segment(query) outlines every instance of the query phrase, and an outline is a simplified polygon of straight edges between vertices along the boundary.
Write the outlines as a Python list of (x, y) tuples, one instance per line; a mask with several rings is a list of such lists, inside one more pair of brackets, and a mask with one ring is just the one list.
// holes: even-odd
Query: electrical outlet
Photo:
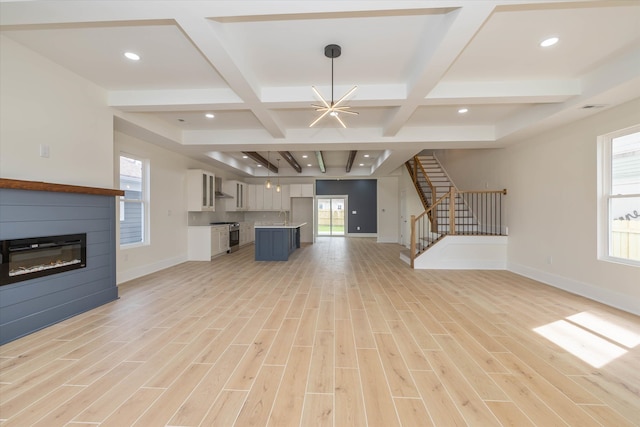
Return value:
[(552, 263), (553, 265), (553, 260), (552, 256), (548, 256), (546, 259), (547, 264), (551, 265)]

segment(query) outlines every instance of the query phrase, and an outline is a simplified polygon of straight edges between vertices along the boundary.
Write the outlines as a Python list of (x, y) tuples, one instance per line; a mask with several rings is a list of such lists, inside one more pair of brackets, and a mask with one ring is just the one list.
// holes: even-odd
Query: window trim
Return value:
[[(142, 165), (141, 180), (141, 199), (125, 199), (123, 195), (119, 198), (118, 209), (118, 239), (120, 249), (128, 249), (150, 245), (150, 183), (150, 172), (149, 159), (123, 151), (118, 154), (118, 189), (120, 186), (120, 158), (124, 157), (140, 161)], [(124, 243), (120, 243), (120, 229), (121, 209), (125, 203), (138, 203), (142, 204), (143, 214), (142, 242)]]
[(607, 262), (640, 267), (640, 261), (612, 256), (610, 253), (612, 235), (611, 204), (612, 200), (621, 198), (634, 197), (634, 194), (617, 195), (611, 194), (613, 180), (612, 171), (612, 144), (613, 140), (619, 137), (640, 132), (640, 124), (608, 133), (598, 137), (598, 173), (597, 175), (598, 185), (597, 236), (598, 259)]

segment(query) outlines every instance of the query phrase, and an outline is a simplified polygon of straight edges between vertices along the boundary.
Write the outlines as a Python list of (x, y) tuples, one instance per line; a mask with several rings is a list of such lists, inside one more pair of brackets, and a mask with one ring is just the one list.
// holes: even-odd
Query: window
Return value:
[(608, 135), (601, 139), (602, 148), (601, 153), (602, 159), (600, 175), (602, 186), (601, 209), (601, 227), (603, 234), (600, 240), (601, 252), (606, 259), (640, 266), (640, 125), (635, 127)]
[(126, 193), (120, 199), (120, 246), (148, 243), (147, 219), (148, 209), (147, 161), (128, 155), (120, 155), (120, 189)]

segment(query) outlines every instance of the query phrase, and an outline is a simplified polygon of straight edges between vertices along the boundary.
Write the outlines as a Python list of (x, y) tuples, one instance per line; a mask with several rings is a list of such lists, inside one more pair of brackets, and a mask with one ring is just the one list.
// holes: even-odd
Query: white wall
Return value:
[(399, 184), (398, 177), (394, 176), (390, 177), (382, 177), (377, 179), (377, 242), (382, 243), (398, 243), (400, 238), (399, 233), (400, 226), (399, 221)]
[(447, 171), (462, 190), (488, 181), (492, 187), (507, 188), (506, 202), (509, 231), (508, 268), (515, 272), (622, 309), (640, 314), (640, 268), (598, 260), (597, 231), (597, 136), (640, 123), (640, 99), (605, 111), (569, 125), (547, 132), (500, 150), (479, 150), (453, 151), (436, 153)]
[[(149, 160), (150, 170), (150, 235), (149, 244), (122, 249), (117, 247), (117, 282), (121, 283), (177, 264), (187, 260), (187, 238), (188, 214), (197, 217), (193, 222), (201, 221), (204, 225), (225, 215), (223, 206), (217, 207), (216, 213), (187, 213), (186, 208), (186, 170), (192, 168), (202, 168), (215, 172), (213, 168), (194, 160), (139, 139), (119, 132), (115, 132), (115, 144), (113, 156), (116, 163), (121, 152)], [(112, 173), (117, 182), (119, 172), (117, 168)]]
[[(113, 122), (111, 110), (107, 107), (105, 91), (98, 87), (6, 37), (0, 35), (0, 112), (0, 176), (7, 178), (109, 188), (113, 188)], [(50, 158), (43, 158), (39, 156), (41, 143), (49, 146)]]

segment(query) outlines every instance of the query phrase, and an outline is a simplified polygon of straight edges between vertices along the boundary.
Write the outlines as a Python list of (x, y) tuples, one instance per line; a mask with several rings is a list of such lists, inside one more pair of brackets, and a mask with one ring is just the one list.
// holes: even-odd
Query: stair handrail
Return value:
[[(436, 200), (436, 190), (423, 166), (421, 160), (420, 162), (418, 156), (414, 156), (414, 165), (418, 165), (420, 169), (422, 174), (425, 178), (429, 187), (430, 188), (432, 193), (432, 197), (431, 199), (432, 201)], [(417, 180), (417, 175), (416, 178)]]
[[(419, 166), (420, 172), (425, 179), (428, 186), (431, 192), (431, 198), (432, 204), (436, 199), (437, 195), (437, 191), (429, 177), (420, 160), (418, 155), (413, 156), (413, 169), (408, 162), (405, 163), (411, 175), (414, 186), (425, 209), (429, 209), (430, 204), (420, 185), (418, 183), (418, 168)], [(429, 214), (432, 228), (437, 228), (437, 216)]]
[(451, 190), (442, 196), (428, 208), (423, 212), (417, 216), (413, 215), (412, 214), (410, 218), (411, 222), (411, 234), (410, 253), (411, 267), (414, 268), (414, 260), (417, 254), (416, 251), (416, 224), (423, 216), (428, 216), (429, 222), (433, 224), (433, 219), (437, 215), (430, 215), (445, 198), (451, 196), (452, 191)]
[[(414, 261), (417, 255), (423, 251), (423, 249), (417, 250), (417, 238), (424, 239), (426, 235), (423, 230), (421, 236), (417, 236), (416, 229), (416, 225), (424, 216), (428, 215), (429, 221), (432, 226), (437, 215), (435, 213), (438, 206), (443, 203), (446, 198), (449, 198), (448, 203), (447, 211), (449, 219), (449, 230), (442, 233), (442, 236), (447, 235), (457, 235), (455, 216), (456, 212), (455, 205), (457, 196), (466, 194), (479, 195), (486, 194), (507, 195), (507, 189), (499, 190), (493, 190), (461, 191), (452, 186), (448, 192), (443, 195), (423, 212), (418, 215), (411, 215), (410, 263), (412, 268), (414, 267)], [(502, 216), (500, 216), (500, 230), (497, 234), (494, 229), (494, 235), (505, 235), (502, 231)], [(438, 228), (433, 228), (428, 232), (439, 234)], [(466, 234), (463, 229), (462, 234)]]
[(408, 160), (405, 164), (410, 176), (415, 189), (417, 193), (424, 208), (428, 208), (429, 205), (424, 193), (420, 188), (419, 184), (418, 184), (416, 175), (417, 171), (413, 169), (415, 168), (410, 163)]

